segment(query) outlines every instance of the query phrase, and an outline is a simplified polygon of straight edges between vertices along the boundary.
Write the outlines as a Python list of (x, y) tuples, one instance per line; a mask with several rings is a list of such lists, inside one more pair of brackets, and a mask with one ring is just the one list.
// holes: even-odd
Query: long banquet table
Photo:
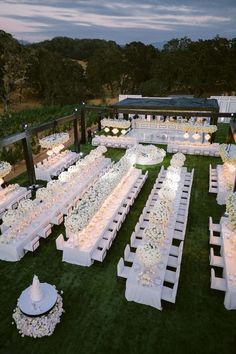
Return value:
[[(101, 239), (106, 231), (108, 230), (109, 226), (120, 207), (122, 206), (123, 202), (138, 179), (142, 173), (141, 170), (136, 169), (132, 168), (130, 175), (128, 177), (124, 177), (119, 184), (107, 199), (101, 207), (99, 211), (94, 215), (87, 226), (81, 232), (81, 236), (84, 240), (76, 247), (69, 239), (65, 244), (63, 248), (63, 261), (74, 264), (86, 266), (91, 266), (94, 262), (93, 257), (93, 253), (97, 248)], [(119, 188), (119, 193), (116, 192)]]
[[(66, 206), (70, 204), (74, 204), (76, 199), (83, 194), (90, 185), (97, 177), (101, 172), (111, 164), (111, 160), (107, 158), (102, 158), (100, 164), (95, 167), (93, 171), (89, 174), (82, 180), (78, 178), (75, 188), (66, 188), (66, 186), (61, 194), (60, 192), (59, 198), (55, 199), (52, 206), (48, 207), (42, 203), (41, 209), (42, 211), (37, 217), (18, 234), (18, 236), (9, 243), (0, 243), (0, 259), (8, 261), (17, 261), (21, 259), (24, 255), (25, 251), (24, 247), (38, 235), (40, 230), (50, 224), (53, 224), (53, 220)], [(13, 231), (9, 228), (0, 236), (1, 238), (6, 236)]]
[(45, 161), (41, 164), (37, 164), (36, 168), (35, 169), (36, 179), (50, 181), (53, 176), (58, 176), (63, 170), (67, 168), (74, 163), (79, 160), (80, 155), (76, 153), (68, 150), (66, 150), (61, 153), (52, 157)]
[(224, 205), (226, 202), (226, 197), (229, 192), (232, 191), (235, 181), (235, 168), (234, 170), (231, 175), (231, 177), (228, 173), (227, 179), (228, 177), (228, 182), (229, 184), (229, 181), (232, 186), (232, 189), (228, 188), (224, 174), (224, 172), (223, 165), (217, 165), (216, 169), (217, 171), (217, 180), (218, 186), (217, 199), (217, 203), (220, 205)]
[[(178, 192), (175, 199), (172, 211), (167, 228), (167, 236), (161, 249), (161, 258), (159, 262), (154, 269), (153, 280), (152, 284), (148, 286), (141, 285), (138, 279), (138, 274), (141, 270), (145, 270), (143, 267), (136, 254), (126, 282), (125, 298), (129, 301), (134, 301), (141, 304), (145, 304), (151, 306), (160, 310), (162, 310), (162, 305), (161, 303), (163, 286), (168, 260), (170, 254), (170, 250), (174, 237), (175, 228), (175, 224), (177, 220), (177, 216), (181, 200), (181, 197), (185, 183), (185, 178), (188, 170), (184, 167), (181, 173), (181, 181), (179, 187)], [(189, 203), (191, 190), (191, 183), (190, 188), (187, 209), (188, 210)], [(186, 217), (187, 220), (187, 214)]]
[(28, 191), (27, 188), (18, 186), (20, 187), (15, 189), (3, 196), (1, 194), (3, 194), (4, 190), (5, 189), (0, 190), (0, 210), (0, 214), (6, 210), (14, 207), (15, 204), (18, 204), (19, 200), (32, 197), (31, 196), (31, 191)]
[(219, 155), (219, 144), (212, 144), (208, 143), (200, 144), (194, 144), (190, 142), (184, 144), (179, 143), (175, 142), (177, 143), (168, 144), (167, 148), (167, 152), (174, 153), (181, 152), (185, 154), (196, 155), (210, 156), (214, 156), (218, 157)]
[(221, 254), (224, 260), (224, 277), (226, 280), (226, 289), (224, 303), (225, 308), (228, 310), (236, 309), (236, 233), (232, 231), (228, 228), (227, 223), (228, 219), (226, 217), (222, 217), (220, 221), (221, 229), (221, 237), (222, 241)]

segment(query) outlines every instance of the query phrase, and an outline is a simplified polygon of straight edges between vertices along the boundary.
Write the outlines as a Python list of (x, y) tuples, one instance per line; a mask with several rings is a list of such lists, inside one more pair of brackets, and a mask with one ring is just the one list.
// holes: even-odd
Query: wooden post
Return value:
[(101, 124), (102, 116), (102, 112), (99, 112), (98, 115), (98, 131), (101, 132)]
[[(210, 119), (210, 125), (216, 125), (217, 127), (218, 123), (218, 119), (217, 116), (211, 116)], [(210, 143), (214, 143), (216, 135), (216, 133), (212, 133), (210, 141)]]
[(75, 150), (78, 154), (80, 151), (80, 143), (78, 133), (78, 113), (77, 109), (75, 109), (74, 116), (75, 117), (73, 121), (74, 138), (74, 142)]
[(84, 104), (83, 104), (80, 111), (80, 120), (81, 136), (81, 142), (82, 144), (86, 144), (86, 132), (85, 115), (85, 108)]
[(31, 135), (27, 133), (27, 127), (25, 127), (26, 136), (22, 141), (23, 146), (24, 156), (26, 163), (27, 171), (29, 182), (30, 185), (34, 186), (36, 183), (36, 178), (34, 165), (32, 151), (30, 137), (31, 139)]

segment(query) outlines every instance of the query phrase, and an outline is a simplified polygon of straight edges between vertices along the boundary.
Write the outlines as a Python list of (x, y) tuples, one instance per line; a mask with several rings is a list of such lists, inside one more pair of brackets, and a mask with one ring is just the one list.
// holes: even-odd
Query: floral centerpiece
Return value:
[(228, 225), (231, 230), (235, 232), (236, 232), (236, 192), (229, 193), (226, 198), (226, 212), (229, 214), (228, 219)]
[(59, 145), (63, 145), (65, 143), (69, 140), (69, 134), (64, 132), (60, 132), (62, 133), (56, 133), (45, 137), (41, 139), (39, 139), (39, 142), (42, 148), (51, 149), (58, 147)]
[(10, 164), (11, 163), (9, 163), (5, 161), (0, 161), (0, 186), (4, 183), (3, 178), (4, 177), (8, 174), (9, 174), (12, 168)]
[(174, 200), (176, 196), (176, 191), (169, 187), (165, 187), (167, 186), (163, 187), (159, 190), (158, 195), (160, 199), (170, 201), (170, 202), (174, 201)]
[(111, 119), (105, 118), (101, 120), (101, 124), (102, 128), (104, 128), (109, 127), (107, 128), (129, 129), (131, 124), (130, 121), (119, 119)]
[(152, 224), (161, 224), (165, 225), (168, 221), (170, 216), (171, 208), (168, 200), (161, 200), (157, 203), (156, 203), (153, 209), (150, 214), (149, 219)]
[(152, 267), (158, 263), (160, 261), (161, 255), (159, 248), (155, 245), (150, 243), (151, 242), (147, 242), (142, 245), (138, 247), (136, 252), (137, 256), (144, 266), (148, 268)]
[(141, 164), (141, 165), (156, 164), (162, 162), (166, 154), (165, 150), (157, 147), (153, 145), (147, 145), (137, 144), (127, 150), (127, 154), (132, 161), (132, 163)]
[(3, 189), (0, 189), (0, 197), (3, 198), (7, 196), (7, 195), (11, 193), (15, 190), (19, 188), (19, 185), (17, 184), (11, 184), (9, 185)]
[(128, 173), (131, 168), (131, 164), (129, 160), (124, 155), (124, 157), (102, 176), (101, 176), (99, 180), (86, 191), (79, 203), (69, 215), (65, 219), (65, 224), (68, 235), (80, 232), (88, 223), (93, 216), (99, 209), (101, 205), (112, 191), (120, 182), (124, 175)]
[(170, 162), (170, 165), (174, 167), (181, 167), (183, 166), (186, 159), (185, 155), (182, 153), (177, 153), (173, 155)]
[(166, 237), (166, 233), (164, 229), (159, 225), (158, 224), (156, 225), (150, 224), (149, 226), (145, 228), (143, 235), (143, 239), (145, 243), (146, 242), (156, 246), (157, 247), (161, 244)]
[(227, 145), (225, 144), (220, 144), (219, 149), (219, 153), (221, 158), (224, 163), (227, 163), (234, 166), (235, 168), (236, 166), (236, 156), (230, 156), (227, 150)]
[(135, 119), (135, 125), (138, 126), (143, 126), (143, 124), (147, 123), (149, 127), (158, 128), (159, 126), (163, 127), (164, 126), (167, 128), (179, 130), (192, 133), (206, 133), (211, 134), (217, 131), (217, 126), (215, 125), (202, 125), (198, 123), (188, 122), (189, 123), (178, 122), (164, 121), (166, 122), (160, 121), (156, 121), (156, 120), (148, 122), (146, 122), (142, 119)]

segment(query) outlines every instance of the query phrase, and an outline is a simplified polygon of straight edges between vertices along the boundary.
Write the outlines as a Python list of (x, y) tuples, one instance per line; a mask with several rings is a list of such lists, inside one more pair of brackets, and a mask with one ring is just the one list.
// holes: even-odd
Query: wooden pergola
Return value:
[[(55, 129), (58, 125), (73, 121), (74, 144), (76, 152), (80, 152), (80, 143), (85, 144), (87, 139), (86, 128), (86, 114), (89, 112), (93, 112), (97, 114), (98, 131), (101, 131), (101, 120), (105, 115), (109, 115), (111, 117), (117, 117), (119, 113), (128, 114), (147, 114), (171, 116), (185, 116), (187, 119), (193, 116), (198, 117), (211, 117), (211, 124), (217, 124), (218, 118), (229, 117), (236, 121), (236, 113), (220, 113), (216, 110), (208, 110), (210, 111), (184, 109), (180, 110), (181, 107), (174, 109), (164, 109), (164, 107), (156, 107), (150, 106), (150, 107), (130, 105), (124, 105), (124, 100), (114, 105), (106, 107), (92, 106), (83, 104), (80, 108), (75, 110), (71, 115), (54, 119), (46, 123), (29, 128), (27, 124), (22, 128), (22, 131), (0, 139), (0, 148), (6, 147), (15, 143), (21, 141), (23, 146), (24, 156), (26, 164), (29, 182), (30, 185), (35, 186), (36, 180), (33, 157), (31, 143), (31, 138), (41, 132), (50, 129)], [(229, 127), (228, 142), (236, 138), (236, 124), (235, 122)], [(80, 138), (79, 135), (79, 130), (80, 132)]]

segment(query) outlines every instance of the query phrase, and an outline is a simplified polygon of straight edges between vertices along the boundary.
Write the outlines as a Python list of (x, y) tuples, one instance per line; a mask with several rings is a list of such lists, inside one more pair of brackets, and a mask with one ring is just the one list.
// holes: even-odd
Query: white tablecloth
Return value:
[(127, 179), (127, 177), (123, 178), (120, 184), (122, 185), (123, 189), (117, 193), (116, 190), (119, 186), (114, 190), (91, 220), (87, 227), (81, 232), (85, 238), (85, 239), (80, 246), (76, 247), (68, 240), (66, 244), (63, 249), (63, 261), (74, 264), (86, 266), (91, 266), (93, 263), (92, 255), (98, 246), (98, 245), (113, 219), (123, 202), (141, 174), (141, 170), (138, 170), (132, 167), (132, 172)]
[(177, 150), (179, 152), (184, 152), (185, 154), (189, 154), (193, 155), (197, 153), (195, 152), (199, 152), (196, 154), (204, 155), (204, 152), (208, 152), (210, 156), (219, 156), (219, 144), (211, 144), (205, 143), (200, 145), (195, 144), (191, 144), (191, 142), (187, 143), (189, 144), (177, 144), (179, 143), (172, 144), (168, 144), (167, 148), (167, 152), (173, 152), (173, 149)]
[(27, 195), (27, 191), (30, 195), (30, 192), (26, 190), (28, 189), (24, 187), (18, 187), (18, 188), (7, 194), (5, 197), (1, 198), (0, 203), (0, 210), (5, 210), (11, 207), (16, 201), (22, 197), (22, 198), (26, 196)]
[[(226, 184), (226, 180), (224, 176), (223, 169), (223, 165), (217, 165), (217, 174), (218, 188), (217, 199), (217, 203), (220, 205), (224, 205), (226, 202), (226, 197), (229, 192), (233, 190), (228, 189), (227, 185)], [(231, 184), (234, 185), (235, 179), (235, 173), (232, 174)]]
[(236, 309), (236, 242), (235, 245), (232, 241), (233, 238), (236, 237), (236, 233), (232, 232), (227, 226), (228, 218), (222, 217), (220, 222), (221, 226), (221, 234), (222, 240), (221, 255), (224, 260), (224, 276), (226, 280), (227, 285), (227, 289), (225, 295), (224, 305), (227, 310)]
[(52, 176), (56, 176), (57, 172), (65, 168), (72, 164), (79, 159), (79, 154), (76, 153), (71, 151), (67, 151), (50, 158), (41, 165), (39, 165), (35, 168), (36, 178), (36, 179), (50, 181)]
[[(94, 168), (88, 176), (82, 180), (79, 178), (74, 188), (66, 187), (67, 184), (65, 182), (65, 187), (61, 193), (58, 192), (55, 200), (54, 205), (49, 208), (45, 206), (45, 210), (42, 205), (42, 213), (32, 221), (30, 225), (29, 225), (20, 232), (19, 236), (10, 243), (6, 244), (0, 243), (0, 259), (10, 261), (17, 261), (21, 259), (25, 254), (24, 247), (37, 236), (38, 232), (44, 227), (50, 224), (54, 218), (56, 216), (69, 204), (73, 203), (74, 199), (83, 193), (90, 184), (94, 181), (104, 168), (108, 166), (111, 162), (111, 159), (102, 158), (101, 163)], [(9, 233), (12, 229), (8, 229), (4, 234), (0, 236), (3, 237)]]
[[(164, 243), (161, 249), (161, 259), (155, 270), (153, 277), (154, 281), (151, 286), (145, 286), (139, 283), (138, 276), (139, 273), (142, 268), (142, 265), (136, 255), (130, 272), (127, 279), (126, 284), (125, 296), (128, 301), (134, 301), (138, 303), (145, 304), (156, 308), (162, 310), (161, 298), (166, 269), (171, 246), (174, 234), (174, 227), (176, 220), (180, 202), (181, 198), (182, 190), (184, 186), (185, 175), (186, 173), (186, 168), (182, 168), (181, 181), (174, 203), (174, 205), (170, 219), (167, 230), (167, 238)], [(157, 280), (160, 284), (155, 284)]]

